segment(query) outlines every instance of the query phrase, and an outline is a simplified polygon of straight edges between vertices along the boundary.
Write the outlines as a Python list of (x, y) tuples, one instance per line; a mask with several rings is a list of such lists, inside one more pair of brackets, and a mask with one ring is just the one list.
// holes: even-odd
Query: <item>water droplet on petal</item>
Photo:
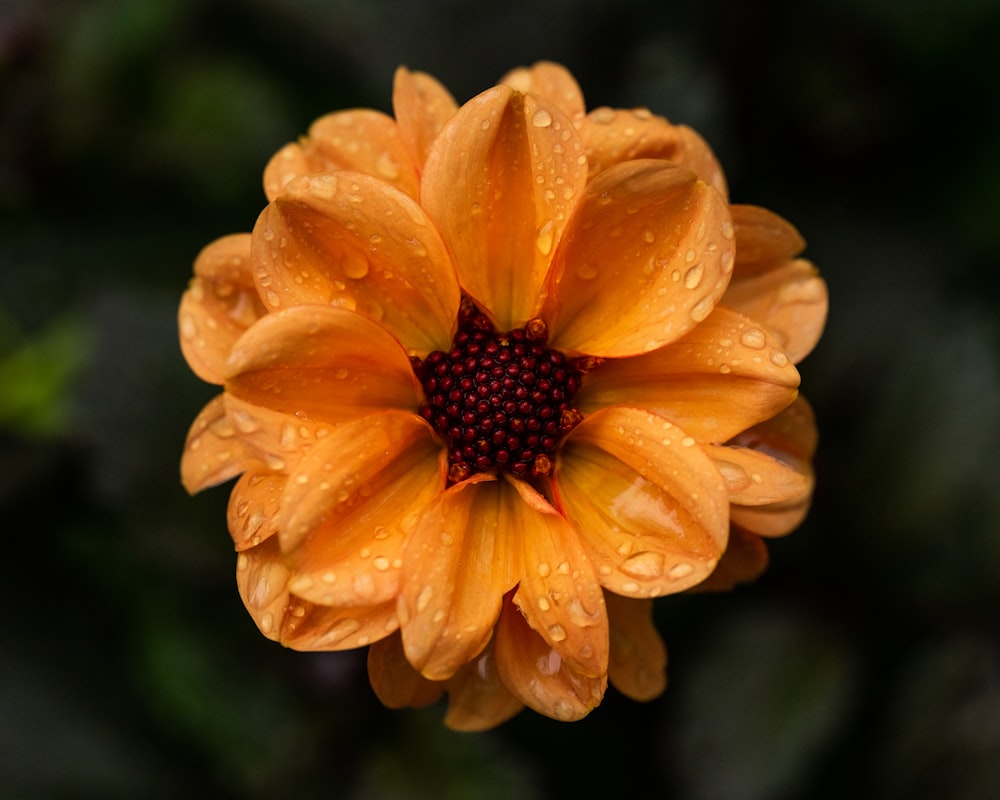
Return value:
[(763, 348), (766, 342), (765, 333), (761, 330), (756, 328), (752, 328), (742, 332), (740, 336), (740, 340), (743, 345), (749, 348), (758, 350)]
[(532, 117), (532, 123), (535, 127), (544, 128), (551, 126), (553, 121), (552, 115), (545, 109), (538, 109)]

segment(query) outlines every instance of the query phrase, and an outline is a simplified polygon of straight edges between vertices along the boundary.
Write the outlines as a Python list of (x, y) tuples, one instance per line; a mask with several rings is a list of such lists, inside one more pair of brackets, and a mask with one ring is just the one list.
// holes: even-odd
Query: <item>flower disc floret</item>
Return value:
[(546, 347), (547, 329), (543, 321), (535, 318), (524, 327), (503, 333), (496, 331), (490, 320), (470, 303), (465, 302), (451, 350), (431, 352), (426, 359), (415, 361), (414, 367), (426, 397), (418, 412), (448, 445), (449, 482), (459, 482), (476, 473), (507, 470), (516, 477), (525, 479), (551, 473), (559, 441), (582, 419), (571, 403), (580, 386), (582, 370), (560, 351)]

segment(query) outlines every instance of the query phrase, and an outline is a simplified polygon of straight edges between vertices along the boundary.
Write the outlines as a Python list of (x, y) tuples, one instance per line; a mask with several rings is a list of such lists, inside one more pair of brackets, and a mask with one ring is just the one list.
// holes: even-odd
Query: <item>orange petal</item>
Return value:
[(766, 454), (747, 447), (704, 444), (702, 448), (712, 458), (724, 480), (729, 494), (730, 503), (748, 506), (759, 506), (800, 500), (809, 495), (812, 489), (811, 476), (798, 471)]
[(395, 74), (392, 100), (394, 113), (402, 139), (419, 171), (423, 167), (431, 144), (445, 124), (459, 107), (450, 92), (432, 76), (422, 72), (413, 72), (399, 66)]
[(776, 414), (795, 399), (799, 382), (799, 374), (773, 336), (737, 312), (719, 307), (703, 322), (677, 342), (642, 356), (611, 360), (587, 373), (574, 403), (586, 414), (611, 405), (636, 405), (663, 415), (700, 441), (721, 442)]
[(512, 598), (528, 623), (574, 672), (591, 677), (606, 675), (608, 660), (608, 623), (602, 590), (576, 530), (530, 486), (517, 480), (516, 486), (524, 499), (512, 524), (521, 548), (520, 585)]
[(789, 222), (773, 212), (757, 206), (734, 204), (730, 209), (736, 236), (737, 248), (734, 278), (748, 277), (777, 267), (792, 259), (805, 249), (805, 241), (799, 233)]
[(769, 558), (767, 548), (762, 539), (735, 524), (731, 529), (727, 548), (716, 569), (704, 582), (692, 588), (690, 592), (716, 592), (731, 591), (740, 584), (754, 581), (761, 576), (768, 566)]
[(343, 424), (306, 454), (290, 473), (276, 523), (282, 548), (294, 573), (288, 588), (299, 597), (322, 605), (347, 606), (379, 604), (397, 596), (404, 541), (430, 500), (443, 489), (443, 478), (438, 462), (439, 447), (425, 423), (413, 414), (386, 412)]
[(557, 497), (569, 520), (579, 533), (602, 585), (613, 592), (630, 597), (652, 597), (681, 591), (703, 580), (714, 568), (726, 544), (729, 509), (724, 485), (716, 467), (692, 437), (662, 417), (634, 408), (610, 407), (585, 418), (567, 437), (556, 469)]
[(800, 524), (809, 510), (814, 479), (811, 461), (817, 445), (817, 431), (815, 417), (807, 401), (800, 396), (793, 404), (776, 416), (748, 430), (731, 441), (734, 445), (751, 448), (779, 460), (806, 478), (808, 488), (804, 493), (786, 500), (758, 506), (733, 505), (731, 511), (732, 521), (757, 534), (770, 537), (786, 535)]
[(495, 647), (497, 672), (502, 682), (517, 699), (540, 713), (561, 721), (574, 721), (582, 718), (600, 703), (607, 686), (607, 676), (587, 677), (576, 672), (565, 662), (549, 643), (531, 628), (511, 601), (506, 600), (497, 628)]
[(665, 118), (654, 115), (646, 109), (616, 109), (602, 107), (593, 110), (578, 126), (586, 146), (591, 177), (615, 164), (634, 159), (666, 159), (691, 170), (703, 181), (711, 185), (726, 198), (727, 188), (723, 170), (711, 149), (702, 137), (688, 126), (670, 124)]
[(291, 595), (287, 588), (290, 574), (278, 545), (278, 538), (272, 536), (256, 547), (240, 553), (237, 558), (237, 582), (240, 594), (251, 616), (265, 636), (297, 650), (310, 651), (342, 650), (365, 646), (384, 638), (399, 628), (394, 601), (372, 607), (334, 608), (315, 605)]
[(287, 481), (287, 476), (258, 470), (253, 470), (243, 474), (236, 483), (230, 496), (227, 514), (229, 531), (232, 535), (237, 552), (257, 545), (277, 532), (276, 521), (280, 507), (281, 495)]
[(607, 591), (605, 598), (609, 618), (611, 635), (610, 644), (609, 679), (614, 687), (633, 700), (642, 701), (652, 700), (663, 692), (666, 686), (667, 651), (653, 621), (653, 602), (649, 599), (631, 599)]
[(506, 483), (482, 474), (451, 487), (422, 515), (406, 546), (399, 606), (404, 647), (409, 661), (428, 678), (436, 680), (450, 678), (458, 668), (478, 655), (489, 640), (500, 609), (502, 596), (516, 584), (515, 551), (520, 535), (516, 522), (521, 501), (516, 492)]
[(181, 479), (186, 490), (192, 494), (205, 488), (219, 484), (243, 472), (252, 463), (248, 454), (225, 410), (223, 394), (215, 397), (202, 409), (189, 430), (181, 461)]
[(332, 113), (318, 119), (310, 127), (308, 136), (302, 142), (287, 145), (274, 156), (265, 168), (264, 187), (268, 200), (272, 201), (287, 191), (289, 182), (304, 175), (341, 170), (362, 172), (387, 182), (414, 198), (418, 195), (418, 180), (416, 167), (394, 120), (386, 114), (368, 109), (354, 109)]
[[(408, 357), (397, 341), (384, 329), (364, 317), (346, 310), (324, 306), (297, 306), (265, 317), (247, 331), (234, 347), (226, 370), (227, 394), (252, 406), (293, 416), (292, 422), (313, 420), (329, 423), (337, 423), (388, 408), (415, 410), (419, 404), (420, 390)], [(242, 434), (250, 435), (255, 424), (269, 425), (271, 419), (236, 421)], [(271, 431), (276, 437), (282, 430)]]
[(224, 365), (234, 342), (254, 321), (266, 312), (257, 294), (250, 267), (250, 234), (235, 234), (218, 239), (203, 249), (195, 261), (195, 275), (181, 300), (178, 321), (182, 353), (196, 375), (209, 383), (221, 384)]
[(366, 175), (342, 172), (301, 178), (285, 186), (285, 196), (267, 207), (254, 227), (252, 252), (258, 288), (267, 306), (272, 310), (303, 304), (333, 305), (350, 309), (370, 317), (398, 338), (413, 354), (448, 348), (461, 297), (452, 262), (438, 233), (414, 200), (383, 182)]
[(413, 668), (406, 659), (402, 647), (401, 637), (397, 634), (385, 638), (369, 647), (367, 663), (370, 683), (379, 700), (388, 708), (397, 709), (407, 707), (422, 707), (430, 705), (439, 699), (445, 690), (441, 683), (429, 681)]
[(586, 179), (586, 163), (582, 145), (570, 120), (558, 108), (533, 95), (523, 95), (506, 86), (497, 86), (469, 101), (452, 117), (431, 148), (422, 178), (421, 202), (449, 245), (458, 269), (460, 283), (503, 331), (518, 327), (536, 315), (545, 276), (572, 209)]
[(814, 266), (807, 261), (799, 259), (786, 262), (782, 266), (744, 278), (735, 275), (722, 299), (722, 303), (765, 325), (774, 334), (792, 362), (797, 364), (810, 353), (820, 339), (826, 322), (828, 307), (828, 293), (826, 284)]
[(553, 62), (541, 61), (529, 67), (522, 67), (512, 70), (505, 75), (500, 82), (523, 94), (534, 94), (540, 96), (548, 103), (554, 105), (576, 124), (585, 116), (585, 106), (583, 94), (573, 75), (563, 66)]
[(649, 351), (674, 341), (708, 317), (727, 285), (733, 261), (732, 227), (724, 198), (688, 170), (666, 161), (631, 161), (607, 169), (589, 183), (556, 256), (543, 316), (548, 324), (553, 348), (599, 356), (629, 356)]
[(494, 647), (492, 642), (473, 661), (459, 669), (447, 683), (449, 700), (444, 722), (446, 726), (454, 730), (470, 732), (481, 731), (494, 727), (511, 718), (523, 709), (524, 704), (511, 693), (502, 682), (497, 674)]

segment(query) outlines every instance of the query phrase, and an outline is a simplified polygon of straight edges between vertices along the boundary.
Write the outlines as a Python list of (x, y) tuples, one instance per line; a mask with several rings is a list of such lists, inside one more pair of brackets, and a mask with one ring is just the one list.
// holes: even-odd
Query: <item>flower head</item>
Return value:
[(811, 265), (797, 258), (803, 243), (789, 224), (763, 209), (729, 204), (723, 173), (707, 144), (693, 131), (641, 110), (585, 109), (580, 89), (565, 68), (546, 63), (518, 70), (461, 106), (430, 76), (398, 70), (391, 117), (368, 109), (339, 112), (317, 120), (305, 139), (281, 149), (264, 170), (268, 203), (251, 233), (220, 239), (201, 252), (179, 313), (182, 349), (196, 375), (223, 388), (195, 420), (185, 448), (181, 476), (191, 492), (238, 476), (228, 508), (241, 596), (263, 634), (293, 648), (321, 651), (369, 646), (369, 674), (376, 693), (389, 706), (424, 705), (448, 693), (447, 724), (460, 729), (490, 728), (527, 706), (560, 720), (579, 719), (600, 702), (608, 681), (636, 700), (654, 698), (665, 686), (666, 652), (652, 622), (652, 598), (698, 587), (723, 588), (757, 575), (766, 556), (760, 537), (788, 533), (808, 509), (815, 424), (799, 394), (796, 364), (815, 344), (826, 316), (825, 286)]

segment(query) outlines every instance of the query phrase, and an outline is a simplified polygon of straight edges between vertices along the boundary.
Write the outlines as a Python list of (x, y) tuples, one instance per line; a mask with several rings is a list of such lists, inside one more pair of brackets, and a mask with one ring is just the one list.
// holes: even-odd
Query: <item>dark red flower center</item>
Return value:
[(571, 404), (580, 386), (584, 358), (573, 360), (546, 346), (547, 328), (541, 319), (532, 320), (523, 328), (503, 333), (496, 331), (489, 319), (467, 300), (462, 305), (457, 332), (450, 351), (435, 351), (413, 365), (426, 396), (418, 411), (448, 445), (449, 482), (456, 483), (478, 472), (510, 471), (514, 476), (525, 479), (550, 474), (559, 442), (583, 417)]

